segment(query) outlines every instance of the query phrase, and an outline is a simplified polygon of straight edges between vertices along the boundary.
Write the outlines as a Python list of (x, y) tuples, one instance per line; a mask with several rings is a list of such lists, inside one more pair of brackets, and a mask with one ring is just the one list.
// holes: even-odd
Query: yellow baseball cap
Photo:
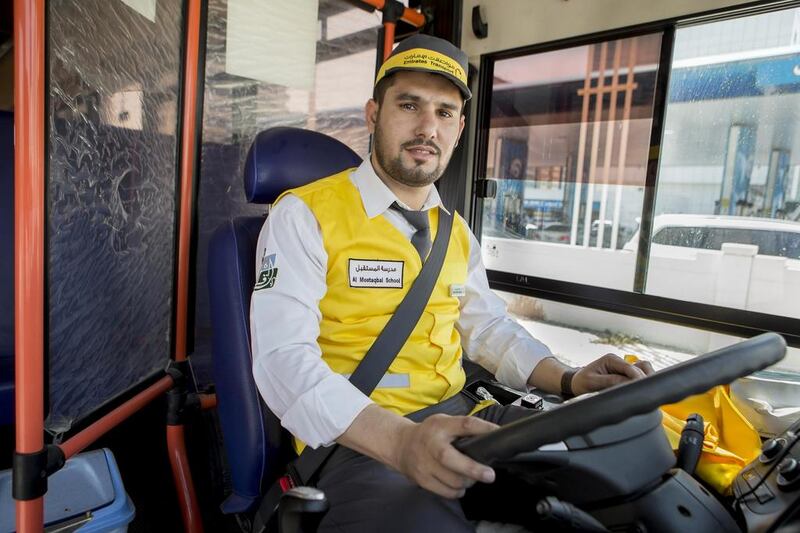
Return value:
[(422, 34), (416, 34), (402, 41), (393, 51), (380, 68), (376, 77), (375, 86), (384, 78), (399, 71), (413, 71), (434, 73), (444, 76), (459, 89), (466, 101), (472, 96), (467, 84), (468, 60), (467, 55), (461, 50), (446, 40), (428, 35)]

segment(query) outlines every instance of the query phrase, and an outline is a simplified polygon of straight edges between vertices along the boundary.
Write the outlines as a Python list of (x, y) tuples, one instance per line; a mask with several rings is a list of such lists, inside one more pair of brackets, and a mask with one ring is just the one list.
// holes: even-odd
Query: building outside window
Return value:
[[(482, 253), (489, 273), (512, 273), (518, 280), (537, 279), (667, 298), (674, 304), (693, 302), (776, 318), (800, 319), (800, 65), (800, 9), (794, 8), (675, 28), (671, 63), (660, 64), (663, 34), (659, 32), (522, 55), (502, 55), (493, 61), (485, 177), (497, 180), (497, 195), (483, 200), (481, 220)], [(608, 351), (644, 355), (662, 367), (738, 341), (736, 336), (558, 303), (550, 300), (502, 293), (514, 314), (564, 358), (580, 365)], [(641, 222), (644, 215), (653, 217), (643, 287), (635, 286)], [(781, 378), (800, 382), (800, 350), (793, 348), (775, 370)], [(649, 160), (658, 158), (653, 203), (647, 206), (645, 183)], [(669, 72), (664, 109), (654, 109), (657, 79)], [(654, 114), (660, 112), (662, 141), (657, 150), (651, 149)]]

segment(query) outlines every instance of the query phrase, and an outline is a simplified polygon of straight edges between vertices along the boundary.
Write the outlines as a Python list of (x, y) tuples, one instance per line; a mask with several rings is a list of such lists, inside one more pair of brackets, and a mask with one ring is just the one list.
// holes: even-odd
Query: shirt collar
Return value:
[[(366, 214), (371, 219), (386, 212), (393, 203), (398, 202), (403, 208), (408, 208), (383, 182), (377, 175), (371, 163), (371, 153), (351, 174), (350, 178), (359, 191)], [(438, 206), (444, 209), (437, 188), (433, 185), (429, 191), (428, 197), (420, 210), (425, 211)]]

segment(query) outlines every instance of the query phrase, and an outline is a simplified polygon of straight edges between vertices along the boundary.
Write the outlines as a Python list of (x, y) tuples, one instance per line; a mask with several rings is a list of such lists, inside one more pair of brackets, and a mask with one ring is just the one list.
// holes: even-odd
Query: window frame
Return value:
[(676, 29), (800, 6), (800, 0), (779, 0), (765, 4), (761, 2), (605, 31), (481, 55), (476, 112), (475, 146), (472, 173), (471, 226), (478, 240), (482, 241), (483, 196), (479, 196), (479, 181), (486, 178), (494, 65), (496, 61), (656, 33), (663, 34), (655, 89), (649, 153), (647, 162), (637, 256), (632, 290), (628, 291), (487, 269), (490, 288), (595, 309), (660, 321), (724, 334), (749, 337), (771, 330), (783, 335), (789, 346), (800, 347), (800, 319), (646, 294), (645, 289), (650, 252), (663, 130), (666, 115), (667, 95)]

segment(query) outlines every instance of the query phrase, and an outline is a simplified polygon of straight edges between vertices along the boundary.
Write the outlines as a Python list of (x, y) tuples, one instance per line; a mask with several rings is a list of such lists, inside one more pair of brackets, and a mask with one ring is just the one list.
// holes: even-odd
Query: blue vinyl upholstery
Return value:
[(276, 127), (264, 131), (258, 134), (251, 147), (246, 161), (244, 183), (247, 200), (252, 203), (272, 203), (283, 191), (297, 187), (347, 168), (357, 166), (361, 163), (360, 157), (342, 143), (322, 133), (290, 127)]
[[(252, 376), (252, 362), (249, 323), (250, 299), (255, 280), (256, 248), (259, 233), (264, 221), (264, 217), (238, 217), (223, 224), (216, 231), (209, 244), (208, 278), (213, 339), (213, 373), (218, 401), (218, 410), (228, 462), (231, 472), (232, 493), (222, 505), (223, 513), (249, 512), (258, 505), (262, 493), (276, 477), (283, 473), (283, 465), (289, 456), (288, 441), (283, 436), (279, 423), (262, 402)], [(272, 202), (281, 192), (358, 165), (362, 161), (355, 153), (339, 141), (320, 133), (294, 128), (280, 127), (263, 131), (255, 138), (248, 154), (244, 179), (248, 199), (255, 203)]]
[(14, 282), (13, 278), (14, 266), (14, 175), (13, 114), (8, 112), (0, 112), (0, 425), (13, 424), (14, 414)]

